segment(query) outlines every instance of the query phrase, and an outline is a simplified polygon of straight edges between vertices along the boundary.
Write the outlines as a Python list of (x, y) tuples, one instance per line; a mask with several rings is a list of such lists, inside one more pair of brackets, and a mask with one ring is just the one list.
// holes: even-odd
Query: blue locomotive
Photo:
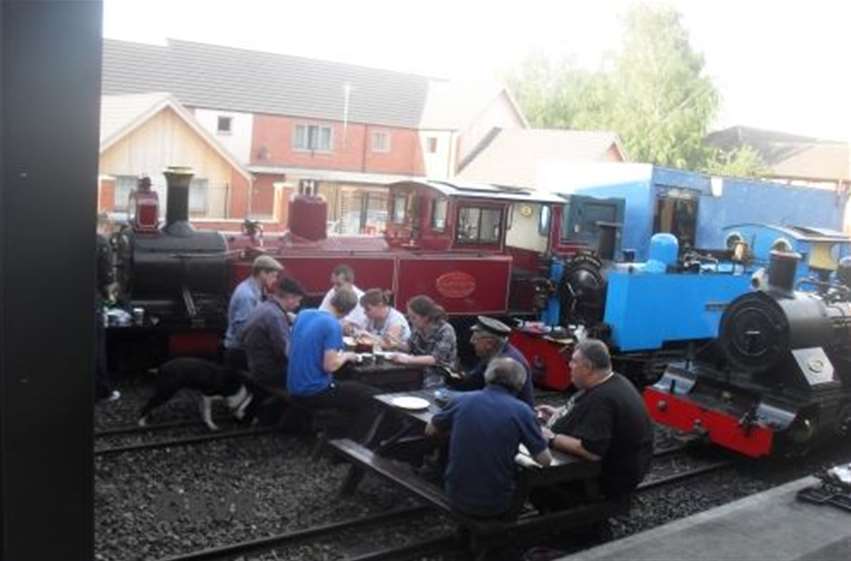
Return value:
[[(851, 253), (851, 239), (840, 232), (848, 195), (827, 190), (742, 179), (710, 177), (701, 174), (640, 164), (618, 165), (587, 166), (564, 176), (561, 186), (567, 191), (599, 197), (620, 197), (625, 201), (624, 219), (617, 237), (610, 233), (611, 223), (599, 227), (600, 245), (609, 252), (582, 253), (569, 260), (551, 262), (550, 279), (555, 288), (540, 319), (549, 326), (565, 326), (574, 338), (585, 333), (607, 340), (620, 369), (639, 383), (656, 380), (670, 360), (695, 356), (717, 336), (721, 315), (732, 300), (766, 281), (757, 271), (768, 263), (771, 250), (798, 252), (803, 256), (794, 274), (800, 290), (816, 290), (834, 278), (840, 260)], [(773, 221), (816, 225), (812, 227), (772, 225)], [(623, 259), (613, 259), (619, 250)]]

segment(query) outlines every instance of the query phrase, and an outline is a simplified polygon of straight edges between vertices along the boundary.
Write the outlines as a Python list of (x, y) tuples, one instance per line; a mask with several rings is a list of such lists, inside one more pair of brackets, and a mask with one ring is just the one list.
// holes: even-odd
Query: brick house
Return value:
[(382, 229), (386, 212), (386, 184), (400, 179), (426, 176), (445, 178), (454, 176), (460, 164), (494, 127), (509, 129), (529, 126), (507, 90), (496, 84), (463, 85), (433, 78), (334, 62), (175, 40), (161, 46), (106, 39), (104, 43), (102, 89), (105, 96), (168, 91), (221, 146), (251, 175), (244, 208), (231, 208), (230, 219), (250, 217), (279, 225), (285, 220), (274, 202), (301, 190), (323, 194), (329, 202), (329, 218), (335, 231), (342, 233), (371, 233)]

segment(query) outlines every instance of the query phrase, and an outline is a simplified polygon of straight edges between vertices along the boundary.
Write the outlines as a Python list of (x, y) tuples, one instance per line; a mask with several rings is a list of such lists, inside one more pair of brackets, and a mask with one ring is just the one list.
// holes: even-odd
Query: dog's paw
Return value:
[(210, 431), (218, 431), (220, 430), (218, 426), (213, 423), (212, 423), (207, 424), (207, 425)]

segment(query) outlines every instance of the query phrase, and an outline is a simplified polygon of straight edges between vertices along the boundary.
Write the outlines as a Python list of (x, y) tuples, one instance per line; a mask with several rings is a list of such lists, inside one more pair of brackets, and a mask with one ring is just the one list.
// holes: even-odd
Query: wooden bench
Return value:
[(330, 447), (353, 464), (340, 493), (352, 494), (364, 471), (369, 470), (406, 489), (447, 513), (470, 533), (469, 546), (475, 555), (483, 556), (491, 549), (510, 542), (520, 535), (527, 537), (556, 529), (565, 530), (585, 527), (628, 511), (628, 503), (605, 501), (592, 502), (561, 511), (545, 514), (534, 512), (522, 514), (514, 520), (484, 520), (463, 514), (454, 509), (445, 493), (440, 487), (421, 478), (408, 466), (380, 456), (368, 448), (349, 439), (334, 439), (329, 442)]
[(345, 426), (341, 416), (336, 409), (315, 409), (306, 407), (293, 398), (286, 390), (276, 386), (271, 386), (255, 380), (245, 373), (245, 381), (266, 393), (265, 399), (272, 398), (286, 407), (296, 411), (303, 416), (306, 421), (306, 429), (316, 435), (316, 443), (311, 453), (311, 458), (316, 459), (321, 453), (329, 439), (329, 433), (341, 427)]

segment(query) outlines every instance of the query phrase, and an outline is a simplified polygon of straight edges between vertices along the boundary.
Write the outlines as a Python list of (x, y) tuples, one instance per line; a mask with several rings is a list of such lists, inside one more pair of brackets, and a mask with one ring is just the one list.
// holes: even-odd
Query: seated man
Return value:
[(289, 362), (287, 372), (287, 388), (293, 399), (303, 406), (313, 409), (342, 409), (352, 420), (351, 436), (356, 437), (365, 435), (372, 409), (372, 396), (377, 392), (366, 385), (351, 381), (334, 381), (332, 374), (341, 368), (345, 363), (356, 359), (356, 353), (343, 351), (342, 329), (339, 320), (353, 310), (358, 302), (354, 290), (344, 287), (335, 291), (329, 303), (331, 312), (319, 309), (307, 309), (299, 313), (294, 324), (290, 344)]
[(292, 327), (289, 315), (298, 309), (305, 294), (304, 290), (298, 282), (285, 276), (278, 281), (266, 300), (259, 304), (250, 314), (242, 330), (240, 338), (241, 346), (246, 352), (249, 369), (255, 381), (265, 385), (286, 388), (286, 370), (290, 336)]
[(511, 333), (511, 328), (505, 324), (495, 319), (483, 316), (478, 316), (476, 324), (471, 328), (472, 332), (470, 341), (476, 354), (480, 360), (474, 369), (464, 376), (463, 380), (454, 383), (450, 378), (448, 382), (452, 389), (464, 391), (486, 387), (484, 374), (490, 362), (496, 358), (512, 358), (522, 366), (526, 374), (525, 381), (518, 394), (519, 398), (533, 408), (534, 404), (532, 377), (528, 362), (519, 350), (508, 342), (508, 338)]
[(249, 315), (253, 311), (263, 298), (264, 294), (274, 286), (283, 267), (277, 260), (267, 255), (260, 255), (253, 261), (251, 276), (242, 281), (235, 289), (229, 301), (228, 314), (228, 325), (224, 340), (224, 361), (227, 366), (236, 370), (247, 370), (247, 358), (244, 350), (240, 344), (241, 332)]
[(515, 487), (515, 457), (522, 443), (539, 464), (548, 465), (552, 459), (532, 409), (517, 398), (516, 394), (524, 385), (527, 373), (520, 364), (511, 358), (497, 358), (490, 362), (484, 374), (485, 389), (456, 395), (446, 409), (435, 415), (426, 429), (426, 434), (433, 435), (442, 432), (449, 432), (449, 461), (445, 475), (445, 488), (450, 501), (459, 512), (478, 517), (502, 517), (509, 511)]
[(344, 263), (335, 267), (331, 276), (332, 287), (326, 294), (320, 304), (319, 309), (332, 313), (331, 304), (331, 300), (336, 292), (341, 289), (345, 288), (353, 291), (358, 299), (354, 308), (342, 316), (340, 320), (346, 333), (349, 334), (359, 329), (364, 329), (368, 321), (363, 308), (358, 300), (365, 294), (354, 283), (355, 276), (352, 268)]
[[(602, 462), (601, 489), (606, 498), (613, 500), (626, 500), (648, 472), (653, 450), (653, 428), (640, 394), (626, 378), (612, 371), (610, 355), (604, 343), (594, 339), (586, 339), (576, 345), (570, 364), (573, 382), (578, 390), (562, 408), (541, 405), (538, 410), (547, 423), (543, 430), (551, 448), (589, 460)], [(575, 489), (548, 488), (532, 494), (532, 501), (539, 508), (546, 510), (564, 508), (584, 499), (575, 495)]]

